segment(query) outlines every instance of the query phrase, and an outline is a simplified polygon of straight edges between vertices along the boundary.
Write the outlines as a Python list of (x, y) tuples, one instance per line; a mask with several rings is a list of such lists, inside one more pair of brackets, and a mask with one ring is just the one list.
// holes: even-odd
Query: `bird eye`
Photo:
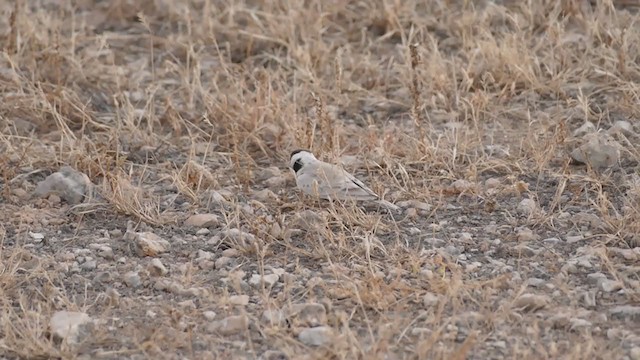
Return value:
[(303, 165), (300, 159), (299, 159), (295, 161), (292, 168), (293, 168), (294, 172), (296, 172), (296, 173), (301, 169)]

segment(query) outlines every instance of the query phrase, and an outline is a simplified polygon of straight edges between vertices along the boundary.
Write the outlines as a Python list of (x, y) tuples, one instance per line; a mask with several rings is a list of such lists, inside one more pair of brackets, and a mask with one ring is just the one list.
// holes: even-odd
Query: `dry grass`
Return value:
[[(607, 312), (612, 306), (639, 304), (640, 191), (638, 138), (618, 138), (625, 148), (621, 166), (602, 174), (568, 165), (567, 149), (572, 132), (587, 120), (604, 130), (620, 119), (636, 125), (640, 110), (640, 19), (633, 1), (586, 0), (505, 2), (416, 0), (371, 2), (277, 1), (20, 1), (0, 3), (0, 148), (1, 219), (0, 304), (0, 355), (7, 358), (256, 358), (268, 350), (279, 350), (292, 359), (456, 359), (521, 358), (610, 359), (640, 352), (638, 317), (618, 319)], [(287, 156), (295, 148), (310, 148), (323, 160), (352, 162), (348, 166), (388, 200), (425, 202), (432, 207), (395, 216), (346, 204), (316, 203), (294, 192)], [(299, 326), (265, 323), (262, 312), (305, 302), (321, 302), (327, 310), (327, 323), (339, 335), (330, 346), (311, 347), (298, 341)], [(78, 207), (26, 196), (45, 175), (65, 164), (87, 173), (102, 195)], [(158, 291), (157, 279), (145, 272), (150, 259), (139, 258), (122, 238), (128, 220), (171, 241), (172, 249), (160, 258), (170, 271), (166, 277), (202, 293)], [(91, 337), (76, 347), (53, 340), (47, 330), (49, 315), (61, 309), (85, 311), (98, 321)], [(204, 311), (216, 311), (216, 319), (246, 313), (250, 329), (231, 336), (208, 332)], [(182, 226), (188, 214), (218, 213), (222, 224), (204, 236)], [(106, 243), (114, 249), (114, 259), (97, 256), (97, 269), (69, 271), (86, 257), (96, 258), (93, 243)], [(275, 268), (286, 272), (274, 289), (246, 284), (252, 274), (270, 274)], [(227, 249), (237, 250), (229, 266), (219, 269), (199, 259), (198, 250), (213, 252), (214, 261)], [(598, 272), (623, 283), (623, 291), (604, 293), (587, 275)], [(519, 299), (523, 293), (544, 296), (548, 304), (538, 311), (524, 311)], [(124, 285), (122, 275), (139, 270), (144, 284), (135, 290)], [(524, 216), (517, 207), (525, 197), (535, 200), (537, 210)], [(232, 305), (230, 295), (250, 295), (249, 305)], [(28, 232), (45, 233), (47, 241), (34, 244)], [(621, 250), (635, 248), (636, 258), (619, 256)], [(102, 271), (111, 274), (108, 281), (95, 280)], [(542, 279), (543, 286), (530, 286), (529, 279)], [(576, 243), (564, 241), (579, 234), (585, 238)], [(583, 300), (595, 292), (593, 305)]]

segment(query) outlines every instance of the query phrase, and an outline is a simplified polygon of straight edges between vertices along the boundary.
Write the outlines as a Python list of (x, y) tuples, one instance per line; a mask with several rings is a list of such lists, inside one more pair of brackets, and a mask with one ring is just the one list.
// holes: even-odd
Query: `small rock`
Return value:
[(44, 180), (38, 183), (35, 191), (35, 195), (41, 197), (45, 197), (51, 194), (56, 194), (66, 201), (71, 204), (76, 204), (81, 203), (90, 192), (92, 188), (92, 184), (87, 175), (68, 166), (62, 166), (59, 171), (50, 175)]
[(640, 347), (634, 347), (629, 350), (629, 358), (632, 360), (640, 360)]
[(226, 230), (220, 232), (220, 235), (224, 238), (228, 239), (243, 247), (245, 247), (255, 242), (255, 237), (253, 234), (245, 232), (237, 228), (234, 228)]
[(586, 320), (578, 318), (571, 318), (569, 321), (571, 330), (577, 330), (586, 328), (589, 329), (592, 327), (592, 323)]
[(303, 303), (301, 304), (294, 304), (288, 309), (287, 317), (300, 326), (308, 326), (312, 327), (327, 324), (327, 316), (325, 307), (321, 304), (317, 303)]
[(498, 188), (501, 184), (501, 183), (500, 179), (496, 178), (490, 178), (485, 181), (485, 187), (488, 189), (493, 189)]
[(587, 280), (592, 284), (598, 284), (602, 281), (607, 279), (605, 274), (604, 274), (600, 272), (595, 272), (587, 275)]
[(264, 283), (267, 288), (271, 288), (279, 279), (279, 275), (275, 274), (271, 274), (262, 276), (258, 274), (254, 274), (249, 280), (249, 284), (253, 285), (254, 286), (260, 286), (263, 281)]
[(254, 195), (255, 199), (262, 202), (267, 202), (272, 200), (276, 200), (279, 198), (278, 197), (274, 192), (269, 189), (263, 189), (263, 190), (255, 192)]
[(209, 214), (195, 214), (186, 219), (184, 225), (189, 226), (198, 227), (202, 228), (215, 227), (220, 225), (220, 221), (218, 215), (207, 213)]
[(531, 229), (525, 227), (523, 228), (518, 229), (516, 237), (519, 242), (528, 242), (535, 241), (539, 239), (539, 235), (533, 232)]
[(267, 309), (269, 310), (266, 310), (262, 313), (261, 320), (266, 323), (275, 326), (277, 326), (283, 323), (285, 319), (285, 317), (282, 311), (280, 310), (273, 310)]
[(278, 175), (270, 178), (264, 181), (267, 186), (272, 189), (275, 189), (284, 187), (287, 181), (286, 177), (282, 175)]
[(136, 249), (138, 256), (149, 256), (154, 257), (160, 254), (168, 251), (170, 247), (170, 243), (166, 240), (153, 233), (149, 232), (142, 232), (138, 233), (133, 233), (128, 236), (125, 233), (126, 239), (134, 238), (136, 242)]
[(433, 293), (429, 292), (427, 292), (423, 297), (423, 305), (426, 307), (432, 307), (437, 305), (439, 301), (439, 296)]
[(570, 157), (576, 162), (589, 165), (596, 170), (600, 170), (611, 167), (617, 164), (620, 158), (620, 151), (621, 145), (615, 141), (612, 137), (602, 132), (599, 132), (590, 134), (585, 137), (586, 142), (571, 152)]
[(196, 305), (193, 299), (189, 299), (177, 303), (177, 305), (183, 308), (192, 309), (196, 309)]
[(608, 129), (607, 133), (610, 135), (614, 135), (618, 133), (622, 133), (626, 136), (631, 136), (635, 135), (635, 133), (632, 125), (630, 122), (623, 120), (618, 120)]
[(104, 271), (97, 273), (93, 280), (94, 283), (109, 283), (111, 280), (111, 273), (107, 271)]
[(127, 286), (132, 288), (136, 288), (140, 286), (142, 282), (138, 272), (132, 271), (131, 272), (127, 272), (124, 276), (124, 281)]
[(318, 326), (320, 327), (306, 328), (299, 333), (298, 338), (303, 344), (310, 346), (320, 346), (327, 345), (334, 340), (334, 336), (333, 329), (327, 326)]
[(29, 232), (29, 236), (37, 243), (42, 242), (42, 241), (45, 237), (44, 234), (40, 233)]
[(163, 276), (167, 274), (168, 273), (168, 269), (167, 269), (159, 258), (153, 258), (150, 263), (149, 270), (150, 274), (153, 276)]
[(609, 293), (617, 291), (623, 288), (623, 283), (619, 281), (611, 280), (607, 279), (603, 279), (599, 281), (599, 288), (603, 291)]
[(65, 341), (70, 344), (75, 344), (79, 343), (82, 337), (87, 335), (86, 332), (86, 326), (92, 323), (92, 320), (89, 315), (83, 312), (65, 311), (58, 311), (50, 318), (50, 327), (52, 334), (56, 337)]
[(550, 245), (556, 245), (562, 242), (560, 239), (556, 238), (548, 238), (543, 240), (543, 243)]
[(243, 315), (237, 315), (235, 316), (229, 316), (224, 319), (210, 323), (207, 327), (207, 332), (213, 332), (218, 333), (222, 335), (230, 335), (242, 333), (248, 330), (249, 320), (247, 316)]
[(238, 250), (236, 249), (230, 248), (222, 251), (222, 256), (224, 256), (232, 258), (238, 257), (240, 254)]
[(402, 208), (421, 210), (422, 211), (427, 212), (431, 211), (432, 207), (429, 203), (424, 202), (416, 200), (404, 200), (406, 201), (401, 201), (396, 204), (398, 206)]
[(457, 256), (461, 254), (463, 252), (455, 246), (453, 245), (449, 245), (445, 247), (444, 251), (450, 255), (455, 256)]
[(207, 228), (199, 228), (201, 229), (197, 230), (195, 235), (198, 236), (204, 236), (210, 234), (211, 231)]
[(299, 228), (305, 230), (311, 230), (315, 229), (319, 227), (323, 227), (326, 223), (325, 219), (319, 214), (311, 210), (305, 210), (295, 214), (292, 220), (292, 227)]
[(289, 360), (289, 357), (284, 352), (273, 350), (267, 350), (257, 359), (260, 360)]
[(214, 266), (215, 264), (215, 269), (221, 269), (223, 268), (230, 263), (232, 259), (228, 257), (224, 256), (222, 256), (215, 260)]
[(576, 243), (583, 240), (585, 238), (581, 235), (576, 235), (572, 236), (567, 236), (566, 239), (567, 243), (572, 244), (572, 243)]
[(459, 193), (467, 192), (475, 190), (475, 185), (469, 181), (462, 179), (458, 179), (453, 182), (449, 187), (450, 192)]
[(587, 135), (588, 134), (593, 133), (597, 130), (594, 124), (588, 121), (587, 120), (584, 124), (574, 131), (572, 135), (577, 138), (581, 138)]
[(97, 268), (97, 261), (93, 259), (89, 258), (88, 258), (84, 260), (86, 261), (80, 265), (80, 268), (85, 271), (91, 271)]
[(538, 278), (528, 278), (526, 282), (527, 285), (533, 287), (540, 287), (545, 284), (545, 280)]
[(537, 205), (534, 199), (526, 198), (522, 200), (519, 202), (517, 209), (521, 214), (528, 216), (534, 214), (537, 208)]
[(215, 318), (217, 314), (213, 311), (205, 311), (204, 310), (203, 315), (206, 320), (213, 321)]
[(229, 303), (236, 305), (246, 306), (249, 302), (249, 296), (247, 295), (234, 295), (229, 297)]
[(512, 303), (513, 307), (521, 310), (527, 312), (534, 312), (540, 310), (544, 308), (549, 304), (549, 300), (546, 296), (531, 294), (524, 294), (519, 297)]
[(14, 195), (21, 199), (25, 199), (28, 195), (27, 191), (21, 188), (16, 188), (12, 189), (13, 196)]

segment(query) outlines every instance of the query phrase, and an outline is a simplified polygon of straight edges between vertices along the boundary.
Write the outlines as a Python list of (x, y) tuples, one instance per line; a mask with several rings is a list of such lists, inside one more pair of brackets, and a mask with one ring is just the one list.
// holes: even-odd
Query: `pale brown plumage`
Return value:
[(338, 166), (320, 161), (311, 153), (305, 150), (297, 150), (291, 153), (290, 167), (294, 170), (296, 177), (296, 185), (306, 194), (317, 196), (322, 199), (343, 200), (375, 201), (393, 210), (399, 210), (397, 206), (387, 201), (381, 199), (378, 195), (356, 178), (345, 170)]

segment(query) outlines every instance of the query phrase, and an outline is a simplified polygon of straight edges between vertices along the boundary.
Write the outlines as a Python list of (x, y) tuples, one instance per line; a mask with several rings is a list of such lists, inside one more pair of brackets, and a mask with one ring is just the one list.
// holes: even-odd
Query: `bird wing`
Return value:
[(349, 199), (362, 200), (375, 200), (379, 198), (372, 190), (352, 175), (340, 167), (331, 164), (321, 163), (318, 169), (318, 174), (322, 177), (324, 173), (324, 181), (319, 180), (318, 189), (320, 196), (330, 197), (341, 200)]

